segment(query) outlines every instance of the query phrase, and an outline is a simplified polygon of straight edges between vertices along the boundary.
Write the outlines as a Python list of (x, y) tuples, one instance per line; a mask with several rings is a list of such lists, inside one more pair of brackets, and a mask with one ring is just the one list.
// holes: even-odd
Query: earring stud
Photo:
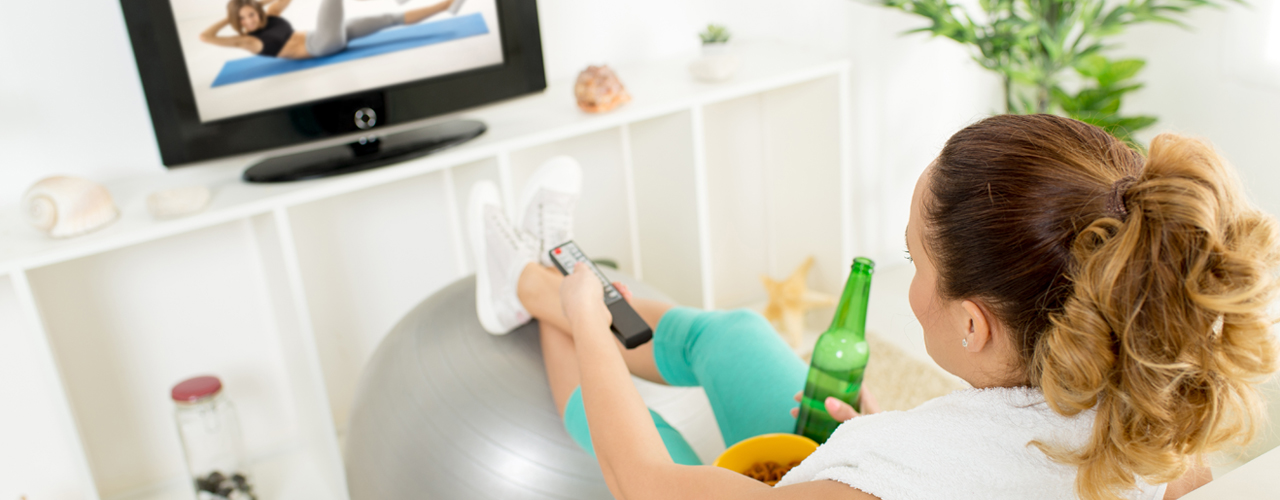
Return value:
[(962, 347), (966, 347), (967, 349), (968, 344), (967, 339), (962, 339)]

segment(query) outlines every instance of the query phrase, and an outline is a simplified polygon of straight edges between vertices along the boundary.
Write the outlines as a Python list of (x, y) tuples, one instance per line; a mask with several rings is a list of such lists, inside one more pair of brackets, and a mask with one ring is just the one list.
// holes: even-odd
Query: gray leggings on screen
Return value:
[(318, 15), (317, 25), (315, 29), (307, 34), (305, 45), (307, 52), (314, 57), (320, 57), (330, 55), (345, 49), (349, 41), (372, 34), (381, 30), (404, 23), (404, 15), (400, 13), (391, 13), (348, 20), (344, 20), (343, 0), (322, 0)]

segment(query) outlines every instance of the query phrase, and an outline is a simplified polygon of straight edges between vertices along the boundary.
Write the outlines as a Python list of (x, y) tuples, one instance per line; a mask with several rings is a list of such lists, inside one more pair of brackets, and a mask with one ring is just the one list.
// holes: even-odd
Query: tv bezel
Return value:
[[(536, 2), (528, 0), (496, 0), (504, 62), (500, 64), (347, 94), (333, 96), (320, 100), (206, 122), (200, 119), (169, 0), (120, 0), (163, 164), (171, 168), (202, 161), (289, 146), (354, 133), (376, 134), (380, 128), (411, 122), (544, 90), (546, 84)], [(376, 128), (360, 130), (350, 118), (352, 112), (368, 105), (380, 110)]]

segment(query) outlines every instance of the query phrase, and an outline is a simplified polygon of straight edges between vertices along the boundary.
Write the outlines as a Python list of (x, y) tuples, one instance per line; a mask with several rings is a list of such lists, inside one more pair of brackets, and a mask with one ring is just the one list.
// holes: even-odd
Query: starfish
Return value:
[(798, 347), (804, 334), (804, 315), (810, 309), (833, 306), (837, 301), (834, 296), (813, 290), (807, 288), (807, 276), (814, 259), (811, 255), (786, 278), (780, 281), (776, 281), (767, 276), (760, 277), (769, 296), (769, 301), (763, 313), (764, 317), (774, 323), (786, 341), (794, 348)]

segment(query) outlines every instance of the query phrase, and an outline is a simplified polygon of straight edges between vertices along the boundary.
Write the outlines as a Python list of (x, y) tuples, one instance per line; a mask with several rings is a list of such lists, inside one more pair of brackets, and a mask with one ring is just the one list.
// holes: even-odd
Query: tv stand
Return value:
[(268, 158), (251, 166), (243, 172), (242, 177), (245, 181), (255, 183), (277, 183), (320, 178), (371, 169), (427, 155), (463, 143), (484, 133), (488, 129), (482, 121), (459, 119), (433, 124), (420, 128), (381, 136), (366, 136), (352, 143)]

